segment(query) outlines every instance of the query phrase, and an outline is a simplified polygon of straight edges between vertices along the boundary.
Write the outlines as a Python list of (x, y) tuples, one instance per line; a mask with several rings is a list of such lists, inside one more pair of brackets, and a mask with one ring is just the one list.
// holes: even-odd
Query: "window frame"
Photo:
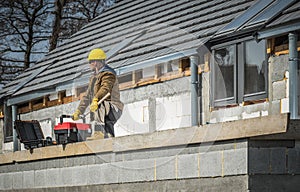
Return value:
[(241, 66), (240, 65), (242, 72), (243, 70), (242, 76), (244, 76), (240, 79), (239, 79), (242, 85), (244, 85), (240, 89), (241, 93), (240, 91), (239, 95), (242, 95), (242, 100), (241, 102), (245, 101), (258, 100), (263, 98), (267, 98), (268, 88), (268, 73), (267, 54), (267, 41), (265, 40), (261, 40), (264, 41), (264, 48), (265, 52), (264, 57), (264, 61), (265, 63), (263, 67), (264, 67), (265, 74), (264, 72), (265, 87), (265, 91), (258, 92), (250, 94), (246, 94), (244, 93), (245, 81), (245, 74), (246, 56), (246, 42), (248, 42), (252, 40), (248, 40), (241, 43), (240, 52), (242, 52), (243, 56), (242, 55), (243, 60)]
[(230, 44), (228, 44), (226, 45), (213, 50), (212, 53), (212, 64), (211, 69), (213, 73), (212, 74), (212, 81), (211, 79), (212, 85), (212, 97), (211, 97), (213, 102), (212, 102), (214, 107), (216, 106), (220, 106), (229, 105), (237, 103), (236, 99), (237, 97), (237, 76), (235, 75), (237, 72), (237, 61), (236, 52), (237, 48), (236, 45), (232, 44), (233, 47), (234, 45), (235, 60), (233, 68), (235, 70), (233, 71), (234, 75), (233, 80), (234, 78), (233, 87), (233, 95), (234, 96), (221, 99), (215, 100), (215, 94), (216, 90), (215, 81), (216, 76), (215, 72), (216, 68), (214, 59), (215, 53), (216, 50), (221, 49), (232, 45)]
[[(211, 66), (211, 103), (212, 107), (225, 107), (229, 105), (237, 105), (243, 102), (248, 101), (252, 101), (267, 98), (268, 94), (268, 75), (267, 52), (267, 40), (260, 40), (264, 42), (264, 48), (265, 52), (264, 54), (265, 62), (264, 69), (265, 91), (249, 94), (244, 94), (245, 82), (245, 74), (246, 54), (245, 50), (246, 42), (256, 40), (252, 38), (244, 38), (246, 39), (237, 40), (224, 43), (217, 45), (212, 47)], [(228, 47), (229, 46), (235, 46), (234, 53), (235, 60), (234, 67), (234, 95), (235, 96), (216, 100), (215, 97), (216, 88), (215, 84), (216, 76), (215, 71), (216, 63), (214, 58), (216, 50)]]

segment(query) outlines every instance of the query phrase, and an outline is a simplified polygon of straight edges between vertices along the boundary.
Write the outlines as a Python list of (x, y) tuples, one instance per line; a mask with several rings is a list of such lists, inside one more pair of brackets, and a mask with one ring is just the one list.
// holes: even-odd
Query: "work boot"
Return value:
[(111, 135), (113, 134), (107, 133), (105, 131), (104, 138), (113, 138), (115, 136)]
[(100, 131), (94, 131), (94, 132), (91, 137), (87, 137), (86, 141), (87, 140), (93, 140), (104, 139), (104, 134)]

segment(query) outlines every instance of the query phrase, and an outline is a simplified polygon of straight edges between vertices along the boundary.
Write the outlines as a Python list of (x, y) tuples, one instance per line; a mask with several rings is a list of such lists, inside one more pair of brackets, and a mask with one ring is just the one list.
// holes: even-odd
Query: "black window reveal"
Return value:
[(212, 102), (213, 106), (225, 106), (229, 104), (237, 104), (245, 101), (261, 99), (267, 97), (267, 75), (266, 52), (266, 42), (264, 41), (257, 42), (253, 40), (225, 46), (213, 50), (212, 79)]

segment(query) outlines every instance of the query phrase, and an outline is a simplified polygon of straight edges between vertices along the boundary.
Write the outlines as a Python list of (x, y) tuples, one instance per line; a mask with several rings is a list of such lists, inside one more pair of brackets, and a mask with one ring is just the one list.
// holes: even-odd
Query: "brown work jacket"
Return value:
[(94, 75), (90, 78), (88, 88), (81, 100), (78, 109), (81, 113), (82, 115), (85, 111), (85, 110), (90, 104), (93, 98), (98, 98), (98, 101), (99, 100), (104, 97), (107, 93), (111, 93), (109, 97), (105, 99), (105, 101), (110, 103), (116, 107), (121, 110), (123, 110), (124, 104), (121, 102), (120, 97), (119, 85), (117, 77), (115, 71), (107, 65), (105, 65), (99, 72), (99, 73)]

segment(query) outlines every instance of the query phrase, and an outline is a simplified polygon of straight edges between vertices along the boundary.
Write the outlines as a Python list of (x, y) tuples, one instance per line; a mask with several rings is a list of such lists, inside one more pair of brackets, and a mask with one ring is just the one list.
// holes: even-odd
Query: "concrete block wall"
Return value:
[(189, 92), (187, 93), (183, 93), (179, 95), (172, 96), (166, 97), (156, 98), (156, 130), (160, 131), (161, 130), (172, 129), (174, 128), (187, 127), (191, 125), (191, 96)]
[(115, 127), (116, 132), (116, 136), (121, 136), (135, 134), (146, 133), (150, 132), (163, 130), (190, 126), (191, 122), (191, 114), (190, 93), (183, 93), (176, 95), (172, 96), (168, 96), (155, 98), (138, 101), (131, 103), (127, 103), (124, 108), (123, 113), (121, 117), (117, 123)]
[(261, 140), (255, 141), (251, 140), (249, 143), (249, 174), (295, 174), (300, 175), (300, 140), (277, 140), (273, 141), (268, 140), (259, 141)]
[(150, 132), (156, 131), (190, 126), (191, 122), (190, 91), (190, 77), (185, 77), (168, 81), (161, 83), (138, 87), (139, 88), (125, 90), (121, 91), (121, 100), (124, 102), (125, 106), (123, 114), (116, 125), (116, 136), (122, 136), (126, 135)]
[[(88, 186), (95, 185), (133, 183), (176, 180), (195, 179), (234, 176), (247, 175), (247, 140), (242, 139), (233, 141), (200, 144), (154, 149), (150, 149), (134, 151), (128, 151), (116, 153), (107, 153), (73, 157), (20, 163), (3, 165), (0, 166), (0, 190), (8, 191), (17, 189), (24, 190), (63, 187)], [(194, 182), (199, 183), (199, 180)]]
[(294, 192), (299, 191), (300, 185), (299, 181), (300, 179), (300, 140), (272, 140), (260, 141), (249, 141), (249, 161), (249, 191), (287, 191)]
[(147, 100), (141, 100), (143, 101), (138, 101), (133, 103), (129, 103), (124, 106), (123, 114), (122, 115), (115, 126), (116, 137), (117, 136), (121, 136), (135, 134), (141, 133), (145, 133), (149, 132), (149, 101)]
[(279, 56), (271, 56), (269, 59), (269, 96), (270, 100), (275, 101), (279, 101), (281, 106), (280, 111), (281, 113), (285, 113), (289, 112), (289, 74), (288, 70), (289, 66), (289, 56), (287, 55), (281, 55)]
[[(300, 141), (296, 140), (279, 140), (275, 141), (265, 140), (240, 139), (236, 140), (232, 140), (181, 146), (147, 149), (132, 151), (112, 152), (69, 157), (11, 164), (0, 165), (0, 191), (34, 191), (53, 190), (74, 191), (74, 189), (85, 189), (85, 191), (94, 191), (96, 186), (108, 187), (119, 186), (115, 191), (122, 191), (120, 186), (125, 185), (129, 188), (138, 184), (145, 184), (146, 186), (150, 183), (155, 184), (155, 188), (151, 185), (148, 191), (155, 191), (156, 187), (160, 187), (164, 186), (167, 192), (171, 187), (166, 185), (171, 181), (178, 183), (185, 181), (180, 188), (177, 184), (173, 191), (181, 189), (194, 191), (198, 189), (200, 184), (206, 186), (205, 190), (228, 191), (253, 191), (260, 187), (256, 185), (262, 177), (265, 180), (264, 189), (268, 191), (272, 188), (273, 182), (280, 178), (280, 183), (285, 183), (283, 188), (277, 188), (277, 190), (293, 191), (299, 182), (293, 182), (300, 176)], [(145, 191), (144, 185), (138, 187), (134, 191)], [(188, 185), (184, 184), (189, 181)]]

